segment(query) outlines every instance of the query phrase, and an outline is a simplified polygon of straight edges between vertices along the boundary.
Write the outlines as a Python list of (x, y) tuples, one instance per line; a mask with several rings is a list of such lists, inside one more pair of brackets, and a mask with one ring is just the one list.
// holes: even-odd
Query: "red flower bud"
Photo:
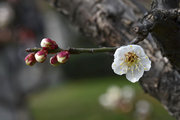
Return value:
[(25, 57), (25, 61), (26, 65), (32, 66), (32, 64), (33, 66), (36, 62), (35, 56), (34, 58), (35, 53), (31, 53), (29, 54)]
[(41, 47), (47, 49), (51, 49), (52, 50), (53, 49), (57, 49), (58, 47), (57, 43), (54, 41), (48, 38), (44, 38), (43, 40), (42, 38), (41, 44), (40, 42)]
[(57, 59), (59, 63), (65, 63), (68, 59), (70, 57), (70, 53), (67, 51), (61, 51), (61, 52), (57, 54)]
[(42, 63), (46, 60), (47, 54), (47, 50), (43, 50), (43, 49), (39, 51), (35, 54), (35, 57), (36, 61)]
[(50, 64), (54, 66), (56, 66), (60, 64), (57, 60), (57, 55), (56, 55), (50, 58)]

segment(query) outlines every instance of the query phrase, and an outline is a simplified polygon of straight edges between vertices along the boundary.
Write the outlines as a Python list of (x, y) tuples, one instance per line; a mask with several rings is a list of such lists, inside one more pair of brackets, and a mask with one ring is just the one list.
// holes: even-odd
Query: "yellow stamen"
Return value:
[(137, 64), (134, 66), (136, 66), (135, 70), (139, 69)]
[(120, 65), (120, 66), (124, 64), (124, 63), (123, 61)]
[(130, 67), (128, 67), (128, 70), (130, 70)]
[(143, 70), (147, 70), (147, 69), (140, 61), (140, 65), (145, 69)]
[(126, 73), (128, 70), (128, 66), (126, 69)]
[(147, 68), (144, 68), (144, 70), (147, 70)]
[(122, 69), (125, 64), (124, 63), (124, 62), (119, 65), (121, 66), (120, 69)]
[(133, 66), (139, 62), (139, 57), (133, 52), (127, 52), (129, 53), (125, 54), (125, 62), (128, 67), (129, 67)]

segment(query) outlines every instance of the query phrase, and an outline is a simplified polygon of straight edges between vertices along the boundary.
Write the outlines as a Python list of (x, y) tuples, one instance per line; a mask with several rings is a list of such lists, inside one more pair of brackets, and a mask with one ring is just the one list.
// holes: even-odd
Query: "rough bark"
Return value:
[[(55, 0), (49, 2), (60, 12), (67, 16), (72, 22), (76, 24), (79, 28), (85, 35), (90, 36), (101, 46), (120, 46), (129, 43), (136, 35), (132, 33), (131, 28), (135, 25), (138, 18), (142, 17), (142, 14), (147, 10), (135, 0)], [(175, 117), (180, 120), (180, 75), (177, 70), (179, 62), (178, 61), (180, 58), (177, 54), (179, 51), (179, 40), (180, 34), (178, 20), (177, 18), (173, 19), (165, 19), (161, 16), (155, 16), (159, 17), (153, 27), (151, 31), (153, 38), (149, 35), (145, 40), (140, 43), (143, 47), (148, 55), (152, 61), (152, 67), (150, 71), (145, 74), (144, 78), (139, 81), (144, 91), (148, 93), (160, 101), (167, 109), (171, 115)], [(179, 0), (154, 0), (152, 5), (152, 9), (169, 9), (178, 7)], [(148, 21), (143, 21), (142, 24), (148, 24)], [(158, 44), (153, 40), (157, 40), (159, 44)], [(166, 57), (162, 57), (164, 53)], [(169, 58), (170, 62), (166, 59)]]

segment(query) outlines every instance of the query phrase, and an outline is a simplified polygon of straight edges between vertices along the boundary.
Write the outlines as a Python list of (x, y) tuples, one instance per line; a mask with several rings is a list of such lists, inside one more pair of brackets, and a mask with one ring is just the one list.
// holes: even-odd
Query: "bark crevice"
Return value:
[[(180, 60), (180, 54), (174, 54), (174, 52), (179, 53), (180, 49), (180, 27), (176, 13), (178, 13), (178, 10), (173, 10), (176, 12), (168, 11), (162, 11), (167, 10), (179, 7), (179, 0), (154, 0), (152, 4), (152, 10), (160, 10), (159, 12), (155, 12), (152, 14), (148, 13), (145, 19), (140, 20), (143, 22), (138, 21), (139, 18), (143, 18), (143, 15), (146, 9), (141, 6), (137, 1), (133, 0), (56, 0), (56, 3), (52, 1), (56, 8), (61, 12), (65, 13), (72, 22), (78, 26), (85, 35), (90, 36), (100, 45), (105, 46), (120, 46), (128, 43), (132, 40), (138, 36), (130, 30), (131, 28), (139, 22), (140, 25), (146, 25), (152, 22), (153, 24), (152, 29), (146, 32), (152, 32), (147, 36), (139, 36), (142, 37), (139, 41), (147, 37), (146, 39), (139, 43), (145, 50), (148, 55), (152, 61), (152, 67), (150, 71), (145, 74), (144, 78), (140, 80), (140, 83), (145, 92), (151, 95), (160, 101), (163, 105), (169, 112), (173, 116), (180, 120), (180, 75), (177, 70), (180, 66), (178, 60)], [(164, 57), (162, 53), (166, 53)]]

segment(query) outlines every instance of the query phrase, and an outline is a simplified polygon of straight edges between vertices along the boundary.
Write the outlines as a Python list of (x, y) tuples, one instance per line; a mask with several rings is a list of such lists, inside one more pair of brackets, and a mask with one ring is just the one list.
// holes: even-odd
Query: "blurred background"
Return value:
[[(91, 42), (90, 38), (85, 37), (78, 32), (78, 28), (70, 24), (68, 20), (49, 5), (46, 1), (40, 0), (0, 0), (0, 80), (0, 120), (161, 120), (174, 120), (157, 100), (144, 93), (144, 92), (138, 83), (133, 84), (127, 81), (123, 75), (123, 77), (115, 75), (111, 69), (111, 65), (113, 57), (106, 54), (92, 54), (72, 55), (67, 63), (53, 68), (49, 63), (48, 58), (44, 64), (39, 63), (31, 67), (25, 65), (24, 58), (27, 54), (25, 51), (26, 48), (39, 47), (40, 42), (44, 37), (48, 37), (56, 41), (61, 48), (74, 47), (97, 47)], [(150, 1), (148, 0), (141, 0), (144, 5), (149, 5)]]

